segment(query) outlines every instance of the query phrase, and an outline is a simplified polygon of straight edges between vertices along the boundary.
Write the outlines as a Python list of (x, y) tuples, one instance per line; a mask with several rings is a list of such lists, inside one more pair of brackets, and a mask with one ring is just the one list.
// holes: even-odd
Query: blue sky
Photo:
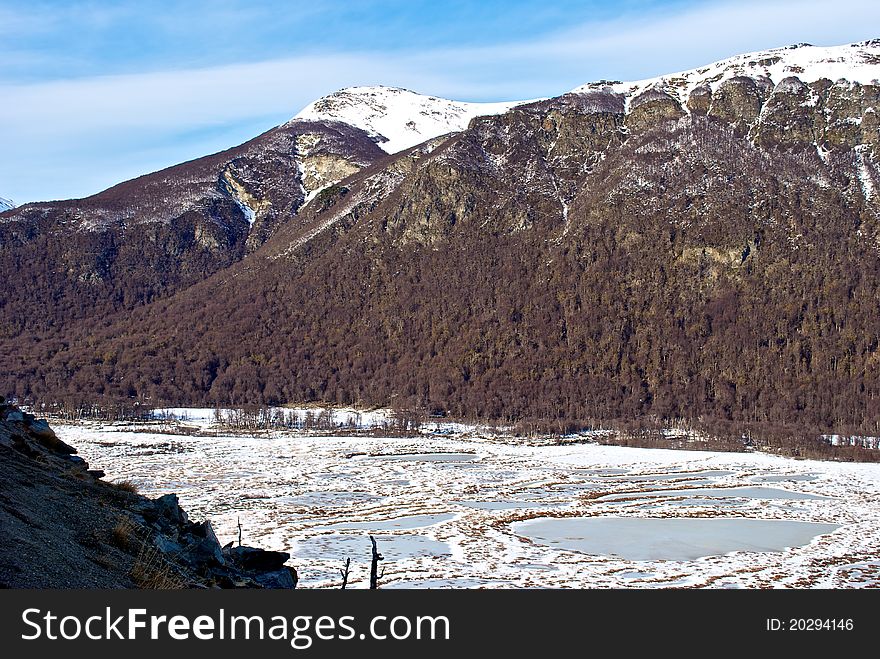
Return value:
[(738, 53), (801, 42), (831, 45), (880, 37), (880, 4), (874, 0), (733, 0), (627, 0), (622, 2), (502, 0), (476, 2), (425, 0), (296, 1), (191, 0), (187, 2), (67, 0), (0, 1), (0, 196), (22, 202), (89, 195), (127, 178), (232, 146), (290, 118), (312, 99), (348, 85), (387, 84), (461, 100), (507, 100), (551, 96), (596, 79), (638, 79), (697, 66)]

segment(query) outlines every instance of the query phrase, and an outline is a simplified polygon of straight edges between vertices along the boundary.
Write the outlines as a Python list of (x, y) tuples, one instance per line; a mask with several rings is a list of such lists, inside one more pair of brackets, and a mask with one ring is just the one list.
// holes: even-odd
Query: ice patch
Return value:
[(355, 530), (360, 529), (373, 532), (417, 529), (435, 525), (455, 518), (456, 514), (446, 513), (441, 514), (405, 516), (388, 520), (381, 520), (366, 522), (341, 522), (328, 525), (324, 528), (336, 530)]
[(256, 212), (242, 200), (236, 197), (232, 197), (236, 204), (242, 212), (249, 225), (252, 227), (256, 219)]
[[(302, 559), (336, 560), (340, 562), (349, 557), (369, 556), (371, 547), (369, 537), (365, 535), (350, 535), (334, 534), (313, 537), (299, 543), (293, 550), (295, 556)], [(376, 535), (375, 537), (380, 553), (389, 561), (411, 558), (448, 556), (450, 552), (448, 545), (419, 535)]]
[(868, 153), (870, 148), (868, 145), (859, 145), (854, 148), (857, 155), (859, 178), (864, 197), (869, 200), (874, 198), (876, 194), (876, 187), (869, 168), (867, 162)]
[(759, 487), (733, 487), (729, 488), (696, 488), (642, 491), (608, 495), (603, 496), (599, 499), (610, 501), (628, 498), (646, 498), (684, 496), (703, 496), (723, 498), (775, 499), (798, 500), (820, 500), (829, 498), (812, 494), (792, 491), (775, 488)]
[(686, 561), (738, 551), (775, 552), (809, 543), (817, 536), (838, 529), (838, 525), (790, 521), (749, 519), (644, 518), (604, 517), (600, 518), (544, 518), (513, 524), (513, 531), (534, 541), (563, 549), (593, 554), (622, 558), (633, 561), (654, 561), (659, 560)]

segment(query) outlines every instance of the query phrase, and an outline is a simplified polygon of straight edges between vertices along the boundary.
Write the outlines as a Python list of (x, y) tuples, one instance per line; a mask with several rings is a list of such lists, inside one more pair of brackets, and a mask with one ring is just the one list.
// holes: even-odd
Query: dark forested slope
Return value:
[(792, 75), (775, 83), (760, 76), (736, 76), (714, 87), (696, 86), (684, 101), (658, 87), (631, 96), (602, 86), (471, 121), (469, 129), (372, 164), (322, 192), (247, 257), (177, 294), (122, 315), (109, 315), (33, 345), (30, 354), (0, 355), (3, 387), (27, 398), (134, 397), (151, 401), (232, 404), (313, 400), (405, 406), (483, 417), (619, 418), (645, 415), (802, 423), (825, 428), (845, 426), (876, 430), (880, 421), (880, 269), (880, 220), (876, 195), (879, 85), (822, 79), (807, 84)]

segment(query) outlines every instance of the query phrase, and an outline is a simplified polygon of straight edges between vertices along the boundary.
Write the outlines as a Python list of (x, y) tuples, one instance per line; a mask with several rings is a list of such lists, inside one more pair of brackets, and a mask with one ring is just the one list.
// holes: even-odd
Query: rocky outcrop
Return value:
[(253, 580), (259, 585), (265, 588), (295, 588), (297, 581), (297, 572), (285, 564), (291, 556), (284, 552), (275, 552), (244, 546), (224, 547), (223, 554), (226, 565), (242, 572), (254, 575)]
[(701, 85), (694, 88), (690, 93), (687, 100), (687, 107), (689, 112), (698, 115), (707, 115), (711, 106), (712, 96), (712, 91), (710, 85)]
[(824, 138), (831, 146), (848, 149), (866, 143), (876, 147), (880, 142), (877, 141), (877, 124), (876, 113), (880, 105), (880, 85), (863, 85), (842, 80), (835, 83), (828, 88), (826, 98), (822, 107), (827, 118), (827, 123)]
[(136, 494), (129, 486), (102, 481), (103, 472), (94, 470), (52, 431), (48, 423), (0, 399), (0, 467), (5, 475), (0, 481), (0, 522), (6, 540), (0, 548), (0, 587), (27, 588), (135, 588), (295, 588), (298, 574), (287, 564), (290, 554), (249, 547), (221, 546), (209, 521), (191, 522), (173, 493), (154, 500)]
[(789, 146), (802, 146), (813, 143), (821, 137), (822, 123), (819, 116), (807, 110), (811, 104), (815, 103), (815, 96), (811, 89), (798, 78), (793, 76), (784, 79), (777, 84), (763, 109), (760, 123), (754, 130), (756, 141), (763, 146), (770, 147), (774, 145)]
[(739, 76), (722, 82), (714, 93), (708, 115), (723, 120), (746, 133), (760, 113), (763, 101), (762, 94), (756, 80), (749, 77)]
[(659, 90), (649, 90), (639, 95), (630, 102), (629, 113), (626, 119), (626, 125), (630, 130), (643, 131), (654, 127), (666, 121), (675, 120), (685, 115), (685, 113), (677, 99)]

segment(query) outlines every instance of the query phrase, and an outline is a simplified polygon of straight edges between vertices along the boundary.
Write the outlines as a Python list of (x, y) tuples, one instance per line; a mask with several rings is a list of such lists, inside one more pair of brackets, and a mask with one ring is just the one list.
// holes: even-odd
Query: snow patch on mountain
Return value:
[(15, 204), (11, 200), (4, 198), (0, 197), (0, 212), (2, 212), (15, 208)]
[(876, 194), (876, 188), (866, 159), (870, 150), (868, 146), (863, 144), (855, 147), (855, 149), (857, 159), (859, 179), (863, 193), (866, 199), (870, 200), (874, 198)]
[(255, 210), (250, 207), (246, 202), (241, 199), (237, 197), (233, 197), (233, 200), (239, 208), (244, 216), (249, 225), (252, 226), (256, 220), (256, 214)]
[(787, 78), (796, 77), (807, 84), (825, 78), (835, 82), (843, 79), (851, 83), (876, 84), (880, 75), (880, 39), (833, 47), (819, 47), (808, 44), (800, 44), (735, 56), (712, 64), (687, 71), (664, 75), (639, 81), (627, 82), (602, 80), (577, 87), (572, 93), (585, 93), (608, 90), (627, 96), (627, 103), (644, 92), (655, 90), (664, 92), (676, 98), (684, 105), (692, 91), (700, 87), (707, 86), (714, 92), (723, 82), (739, 76), (769, 78), (775, 85)]
[(365, 130), (386, 153), (396, 153), (438, 136), (464, 130), (473, 117), (501, 114), (516, 106), (530, 101), (487, 103), (459, 102), (421, 94), (405, 89), (380, 86), (367, 86), (346, 88), (317, 100), (307, 106), (291, 120), (328, 121), (339, 121)]
[[(626, 99), (624, 111), (630, 111), (630, 101), (648, 92), (663, 92), (677, 98), (684, 107), (691, 92), (701, 87), (714, 91), (725, 81), (741, 76), (768, 78), (774, 85), (786, 81), (777, 91), (789, 91), (796, 83), (794, 76), (807, 84), (823, 78), (836, 82), (844, 79), (849, 83), (876, 84), (880, 75), (880, 39), (839, 46), (823, 47), (801, 44), (740, 55), (691, 70), (630, 82), (601, 80), (576, 87), (571, 93), (582, 94), (606, 90), (620, 94)], [(464, 130), (473, 117), (502, 114), (519, 105), (530, 103), (535, 100), (489, 103), (473, 103), (448, 100), (399, 88), (382, 86), (360, 86), (343, 89), (312, 102), (291, 120), (342, 122), (365, 130), (386, 153), (396, 153), (435, 137)]]

